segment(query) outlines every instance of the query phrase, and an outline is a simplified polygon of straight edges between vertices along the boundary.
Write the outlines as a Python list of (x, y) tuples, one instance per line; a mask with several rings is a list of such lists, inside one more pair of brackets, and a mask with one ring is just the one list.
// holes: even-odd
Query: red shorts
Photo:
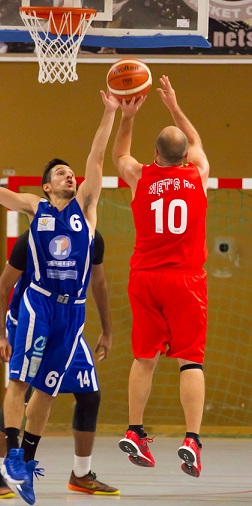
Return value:
[(135, 358), (153, 358), (159, 350), (168, 357), (179, 358), (198, 363), (203, 363), (206, 340), (207, 316), (207, 275), (205, 271), (158, 270), (152, 271), (131, 270), (128, 288), (133, 320), (132, 325), (132, 347)]

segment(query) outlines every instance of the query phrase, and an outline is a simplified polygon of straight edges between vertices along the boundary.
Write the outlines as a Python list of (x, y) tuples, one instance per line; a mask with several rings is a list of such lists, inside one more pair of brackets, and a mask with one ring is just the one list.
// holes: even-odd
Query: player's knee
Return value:
[(100, 403), (101, 393), (99, 389), (98, 391), (92, 392), (75, 393), (76, 404), (74, 412), (72, 425), (73, 429), (80, 431), (95, 432), (99, 407)]
[(180, 372), (183, 372), (184, 370), (197, 369), (204, 371), (203, 370), (203, 365), (198, 363), (188, 363), (190, 364), (186, 364), (180, 367)]

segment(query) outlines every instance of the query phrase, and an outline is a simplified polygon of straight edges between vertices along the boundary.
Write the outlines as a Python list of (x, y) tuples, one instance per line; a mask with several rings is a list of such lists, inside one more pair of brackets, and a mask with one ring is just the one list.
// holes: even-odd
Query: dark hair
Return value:
[[(51, 170), (57, 165), (65, 165), (69, 167), (69, 164), (65, 161), (61, 159), (57, 158), (53, 158), (55, 159), (50, 160), (45, 167), (42, 177), (41, 185), (43, 189), (43, 185), (51, 181)], [(47, 198), (49, 198), (49, 195), (43, 190)]]

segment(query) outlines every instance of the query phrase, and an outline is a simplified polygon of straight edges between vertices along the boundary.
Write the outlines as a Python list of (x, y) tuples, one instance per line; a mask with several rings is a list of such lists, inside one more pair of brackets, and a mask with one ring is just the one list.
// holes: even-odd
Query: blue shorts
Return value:
[(14, 350), (10, 361), (10, 379), (17, 379), (29, 383), (34, 387), (50, 395), (55, 396), (59, 393), (76, 392), (89, 392), (99, 390), (98, 382), (91, 352), (82, 335), (85, 316), (85, 304), (75, 304), (73, 299), (69, 304), (63, 304), (47, 296), (36, 291), (29, 287), (26, 291), (20, 304), (18, 323), (9, 314), (7, 319), (8, 339)]

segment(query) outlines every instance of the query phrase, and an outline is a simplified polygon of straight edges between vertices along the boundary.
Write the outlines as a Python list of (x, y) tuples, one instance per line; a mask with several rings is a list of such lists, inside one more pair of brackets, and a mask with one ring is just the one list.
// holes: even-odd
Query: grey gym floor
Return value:
[[(97, 437), (92, 462), (92, 470), (96, 472), (99, 480), (120, 488), (122, 494), (117, 497), (95, 496), (69, 491), (66, 486), (72, 468), (73, 456), (73, 441), (71, 437), (50, 437), (42, 438), (38, 451), (39, 466), (45, 467), (45, 477), (38, 480), (34, 479), (37, 506), (80, 506), (86, 504), (92, 506), (114, 506), (118, 500), (124, 506), (152, 506), (160, 506), (166, 504), (170, 506), (191, 504), (198, 506), (209, 504), (221, 505), (226, 504), (241, 506), (252, 502), (252, 439), (230, 439), (208, 438), (203, 440), (202, 461), (203, 470), (200, 478), (193, 478), (186, 475), (180, 470), (180, 460), (177, 455), (177, 448), (181, 443), (181, 439), (175, 438), (156, 437), (150, 448), (156, 460), (156, 467), (151, 469), (142, 468), (132, 465), (125, 454), (118, 447), (118, 437)], [(8, 500), (8, 506), (27, 504), (19, 497)]]

